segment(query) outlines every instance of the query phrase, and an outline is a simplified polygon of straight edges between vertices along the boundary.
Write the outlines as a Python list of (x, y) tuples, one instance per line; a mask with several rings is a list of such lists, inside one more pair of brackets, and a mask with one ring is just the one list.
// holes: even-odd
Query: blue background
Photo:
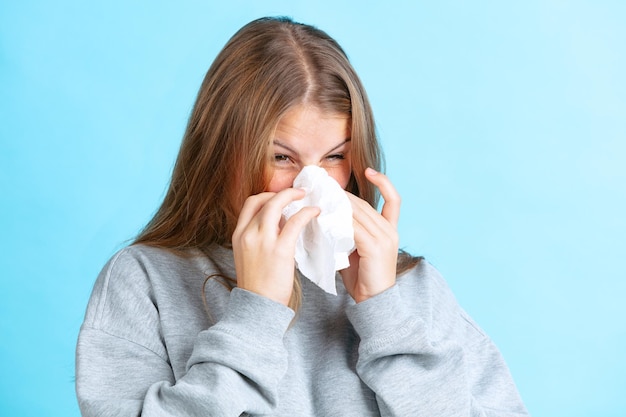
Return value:
[(0, 414), (8, 416), (78, 416), (73, 383), (75, 341), (93, 281), (106, 260), (146, 223), (162, 198), (192, 103), (207, 67), (230, 36), (246, 22), (264, 15), (288, 15), (326, 30), (345, 47), (370, 94), (387, 157), (387, 171), (404, 197), (400, 237), (403, 247), (427, 257), (444, 275), (463, 306), (486, 330), (502, 350), (528, 408), (534, 416), (624, 416), (626, 384), (626, 275), (624, 271), (626, 218), (626, 1), (443, 1), (385, 2), (363, 1), (168, 2), (4, 1), (0, 4), (0, 210)]

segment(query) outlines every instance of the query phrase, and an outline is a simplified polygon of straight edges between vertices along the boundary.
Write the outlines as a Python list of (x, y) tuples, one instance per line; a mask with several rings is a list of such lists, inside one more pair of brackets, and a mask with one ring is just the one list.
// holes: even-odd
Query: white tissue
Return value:
[(322, 168), (315, 166), (305, 166), (295, 179), (292, 187), (306, 189), (306, 194), (304, 198), (293, 202), (284, 208), (283, 214), (287, 220), (302, 208), (308, 206), (317, 206), (322, 210), (317, 218), (308, 223), (301, 233), (296, 244), (295, 256), (296, 266), (304, 276), (316, 284), (326, 292), (336, 295), (335, 272), (349, 266), (348, 256), (354, 249), (354, 235), (351, 203), (341, 186)]

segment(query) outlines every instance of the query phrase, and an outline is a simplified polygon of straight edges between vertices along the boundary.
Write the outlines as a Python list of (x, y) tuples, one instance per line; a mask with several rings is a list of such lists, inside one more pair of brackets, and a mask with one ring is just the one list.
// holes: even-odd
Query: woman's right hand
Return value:
[(287, 188), (277, 193), (265, 192), (247, 198), (240, 213), (232, 240), (238, 287), (258, 294), (285, 305), (289, 303), (293, 289), (295, 265), (295, 247), (298, 236), (307, 223), (320, 213), (319, 207), (305, 207), (285, 222), (282, 217), (282, 211), (288, 204), (305, 196), (305, 191), (301, 189)]

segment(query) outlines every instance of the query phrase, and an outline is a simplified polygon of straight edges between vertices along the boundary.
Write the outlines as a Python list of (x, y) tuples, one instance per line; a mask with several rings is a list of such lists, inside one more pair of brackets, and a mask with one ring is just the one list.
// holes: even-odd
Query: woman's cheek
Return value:
[(294, 180), (298, 173), (287, 172), (280, 170), (275, 170), (269, 184), (268, 185), (266, 191), (271, 192), (278, 192), (288, 188), (292, 187)]
[(327, 169), (328, 174), (339, 183), (342, 189), (346, 189), (351, 175), (351, 170), (349, 165), (344, 166), (330, 169)]

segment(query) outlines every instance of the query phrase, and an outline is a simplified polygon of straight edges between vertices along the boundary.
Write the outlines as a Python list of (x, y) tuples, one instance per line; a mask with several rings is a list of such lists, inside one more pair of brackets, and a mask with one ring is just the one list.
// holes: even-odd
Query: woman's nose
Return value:
[(322, 167), (322, 163), (320, 162), (313, 162), (309, 163), (302, 161), (304, 162), (300, 164), (300, 170), (307, 166), (313, 166)]

